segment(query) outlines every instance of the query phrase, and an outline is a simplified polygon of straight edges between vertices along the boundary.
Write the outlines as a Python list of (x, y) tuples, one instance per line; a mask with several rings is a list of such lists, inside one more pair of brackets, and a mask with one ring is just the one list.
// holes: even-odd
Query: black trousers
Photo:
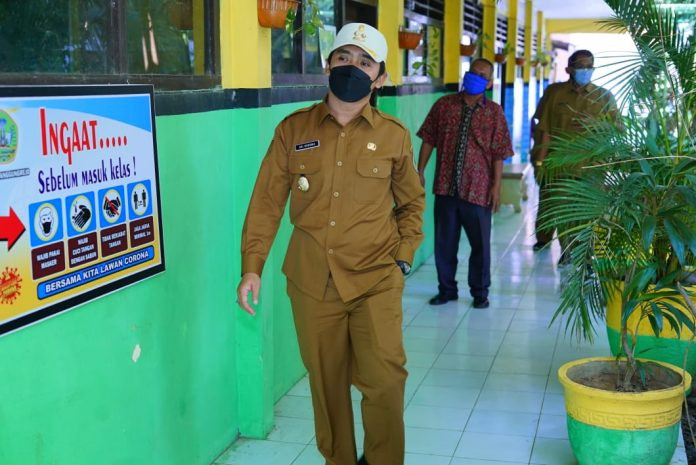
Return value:
[(472, 297), (477, 298), (487, 298), (490, 285), (490, 241), (492, 212), (490, 208), (477, 205), (449, 196), (436, 195), (434, 210), (435, 218), (435, 257), (439, 286), (439, 293), (446, 297), (458, 297), (457, 281), (455, 277), (458, 261), (457, 256), (462, 226), (471, 246), (468, 270), (468, 283)]

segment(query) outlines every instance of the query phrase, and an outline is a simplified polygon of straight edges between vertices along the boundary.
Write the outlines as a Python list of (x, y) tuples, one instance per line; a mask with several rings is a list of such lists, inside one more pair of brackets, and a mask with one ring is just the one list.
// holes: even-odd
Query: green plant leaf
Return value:
[(647, 250), (651, 245), (654, 237), (657, 220), (654, 216), (650, 215), (645, 218), (643, 224), (642, 228), (643, 234), (642, 236), (643, 240), (643, 248)]
[(683, 240), (679, 233), (672, 222), (669, 218), (665, 218), (664, 222), (665, 232), (666, 232), (671, 244), (680, 264), (685, 264), (685, 245)]
[(651, 325), (655, 335), (659, 337), (660, 333), (662, 332), (663, 326), (663, 314), (660, 308), (656, 303), (652, 302), (649, 306), (651, 311), (648, 315)]

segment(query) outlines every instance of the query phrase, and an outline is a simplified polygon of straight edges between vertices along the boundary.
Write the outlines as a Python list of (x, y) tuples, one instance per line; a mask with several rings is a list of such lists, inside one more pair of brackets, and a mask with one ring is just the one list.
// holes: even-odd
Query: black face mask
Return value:
[(371, 91), (371, 86), (373, 82), (367, 74), (354, 65), (345, 65), (343, 66), (335, 67), (330, 70), (329, 85), (331, 92), (339, 99), (346, 102), (355, 102), (360, 100), (367, 96)]

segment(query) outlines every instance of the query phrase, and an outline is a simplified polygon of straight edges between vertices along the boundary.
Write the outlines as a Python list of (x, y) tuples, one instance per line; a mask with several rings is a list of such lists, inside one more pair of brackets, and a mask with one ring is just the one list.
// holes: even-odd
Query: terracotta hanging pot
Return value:
[(464, 45), (466, 44), (460, 44), (460, 55), (463, 56), (473, 56), (476, 51), (476, 45), (474, 44)]
[(507, 56), (504, 54), (500, 53), (496, 53), (494, 56), (494, 60), (496, 63), (503, 64), (506, 62)]
[(289, 10), (297, 11), (298, 6), (300, 5), (300, 0), (257, 0), (257, 8), (259, 24), (264, 27), (280, 29), (284, 29), (286, 21), (287, 14)]
[(407, 49), (411, 50), (417, 48), (422, 38), (422, 33), (420, 32), (404, 30), (399, 30), (399, 47), (402, 49)]
[(523, 57), (517, 57), (515, 60), (516, 65), (523, 66), (525, 62), (525, 58)]

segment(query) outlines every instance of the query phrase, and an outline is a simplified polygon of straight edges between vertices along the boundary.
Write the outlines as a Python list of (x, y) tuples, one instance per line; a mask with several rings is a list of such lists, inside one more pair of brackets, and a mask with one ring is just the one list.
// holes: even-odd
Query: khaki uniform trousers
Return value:
[(317, 447), (328, 465), (356, 465), (357, 459), (350, 385), (354, 384), (362, 392), (361, 412), (365, 432), (364, 451), (366, 460), (372, 465), (403, 465), (405, 444), (403, 415), (405, 381), (408, 373), (404, 367), (406, 360), (402, 339), (402, 298), (404, 279), (397, 265), (392, 272), (363, 296), (345, 303), (341, 300), (332, 279), (330, 279), (323, 300), (319, 301), (305, 294), (288, 280), (288, 292), (291, 302), (301, 355), (309, 376), (314, 413)]
[[(547, 243), (552, 241), (557, 228), (553, 227), (542, 229), (540, 220), (548, 209), (549, 203), (553, 201), (553, 195), (549, 183), (545, 181), (539, 181), (539, 198), (538, 207), (535, 224), (535, 232), (536, 240), (539, 242)], [(558, 237), (562, 252), (568, 250), (573, 239), (567, 235), (563, 235)]]

